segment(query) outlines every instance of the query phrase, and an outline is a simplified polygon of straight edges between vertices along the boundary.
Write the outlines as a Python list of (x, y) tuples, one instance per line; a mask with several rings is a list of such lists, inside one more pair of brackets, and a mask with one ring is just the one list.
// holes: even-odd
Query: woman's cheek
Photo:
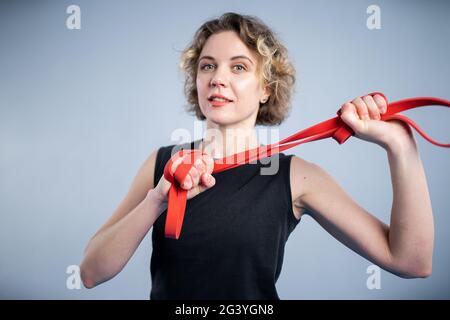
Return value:
[(208, 88), (206, 79), (205, 79), (202, 77), (198, 77), (196, 83), (197, 88), (199, 97), (201, 99), (206, 98)]
[(255, 96), (257, 100), (258, 89), (257, 91), (258, 86), (258, 82), (255, 79), (251, 78), (247, 78), (249, 79), (239, 79), (241, 80), (235, 82), (234, 85), (234, 91), (237, 101), (241, 103), (245, 103), (247, 105), (251, 104), (255, 98)]

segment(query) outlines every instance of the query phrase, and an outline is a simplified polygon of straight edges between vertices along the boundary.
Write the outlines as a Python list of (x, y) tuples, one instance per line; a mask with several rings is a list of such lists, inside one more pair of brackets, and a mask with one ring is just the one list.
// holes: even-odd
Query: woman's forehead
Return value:
[(204, 46), (201, 53), (200, 58), (205, 57), (205, 56), (217, 60), (229, 60), (238, 57), (242, 58), (246, 57), (251, 60), (251, 62), (255, 64), (257, 60), (257, 57), (254, 52), (248, 48), (235, 32), (231, 31), (226, 31), (214, 34), (209, 37)]

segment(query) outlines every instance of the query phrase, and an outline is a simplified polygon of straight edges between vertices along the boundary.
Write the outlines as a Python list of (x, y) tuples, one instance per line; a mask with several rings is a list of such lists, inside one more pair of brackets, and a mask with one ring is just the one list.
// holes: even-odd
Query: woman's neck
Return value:
[(238, 128), (222, 127), (218, 126), (214, 127), (209, 126), (206, 131), (200, 144), (199, 149), (217, 159), (223, 158), (237, 153), (256, 148), (260, 145), (254, 127), (248, 128)]

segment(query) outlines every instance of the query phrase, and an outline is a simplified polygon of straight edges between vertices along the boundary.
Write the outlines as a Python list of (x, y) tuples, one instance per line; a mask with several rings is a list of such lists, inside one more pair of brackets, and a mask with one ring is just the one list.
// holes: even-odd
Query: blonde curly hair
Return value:
[(224, 14), (218, 18), (205, 22), (196, 32), (192, 41), (186, 49), (182, 51), (180, 66), (185, 75), (184, 91), (188, 102), (187, 111), (196, 115), (199, 120), (206, 119), (199, 106), (196, 82), (199, 56), (208, 38), (213, 34), (225, 31), (234, 31), (247, 46), (257, 54), (261, 63), (258, 64), (258, 72), (261, 76), (262, 84), (270, 88), (271, 94), (268, 100), (260, 105), (255, 125), (266, 125), (271, 126), (281, 124), (288, 115), (290, 108), (290, 101), (294, 92), (295, 76), (295, 69), (288, 59), (287, 49), (281, 43), (267, 25), (256, 17), (229, 12)]

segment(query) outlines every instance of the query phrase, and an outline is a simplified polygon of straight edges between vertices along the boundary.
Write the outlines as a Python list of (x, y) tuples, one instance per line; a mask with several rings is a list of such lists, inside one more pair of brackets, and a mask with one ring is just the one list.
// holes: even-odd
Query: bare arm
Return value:
[[(163, 175), (160, 179), (157, 186), (154, 186), (154, 170), (157, 151), (154, 151), (141, 167), (132, 184), (127, 195), (110, 218), (90, 240), (85, 251), (85, 255), (80, 267), (81, 277), (85, 287), (91, 288), (112, 278), (120, 272), (132, 256), (142, 240), (151, 228), (161, 213), (167, 209), (167, 194), (171, 185)], [(187, 191), (187, 200), (214, 186), (216, 180), (211, 175), (214, 165), (213, 159), (207, 155), (203, 155), (190, 170), (182, 184)], [(184, 158), (180, 158), (172, 164), (171, 170), (173, 173)]]
[(112, 278), (120, 272), (134, 253), (142, 240), (151, 228), (158, 217), (165, 210), (163, 206), (155, 197), (155, 194), (152, 189), (149, 194), (141, 203), (122, 219), (108, 228), (96, 234), (90, 241), (85, 251), (85, 256), (81, 266), (81, 275), (85, 287), (91, 288)]
[(414, 140), (409, 140), (412, 142), (403, 144), (403, 149), (401, 146), (397, 146), (387, 151), (389, 161), (393, 191), (393, 199), (391, 219), (390, 224), (389, 241), (391, 253), (397, 267), (403, 270), (409, 270), (410, 274), (420, 277), (429, 276), (432, 271), (432, 259), (434, 243), (434, 227), (432, 207), (425, 174), (416, 144)]
[(161, 201), (160, 196), (153, 189), (153, 182), (156, 151), (154, 151), (142, 166), (135, 178), (129, 190), (127, 195), (110, 218), (90, 240), (85, 250), (85, 255), (80, 267), (81, 275), (85, 287), (91, 288), (110, 279), (122, 270), (137, 248), (140, 243), (161, 213), (165, 210), (166, 206), (165, 202)]
[(433, 218), (431, 204), (424, 172), (414, 139), (400, 145), (390, 146), (386, 149), (389, 162), (393, 189), (393, 200), (390, 226), (386, 225), (357, 204), (322, 168), (298, 158), (293, 158), (291, 179), (295, 179), (294, 184), (303, 184), (301, 194), (294, 204), (308, 213), (331, 234), (340, 241), (353, 250), (379, 266), (399, 276), (407, 278), (430, 276), (432, 268), (432, 257), (434, 237)]

